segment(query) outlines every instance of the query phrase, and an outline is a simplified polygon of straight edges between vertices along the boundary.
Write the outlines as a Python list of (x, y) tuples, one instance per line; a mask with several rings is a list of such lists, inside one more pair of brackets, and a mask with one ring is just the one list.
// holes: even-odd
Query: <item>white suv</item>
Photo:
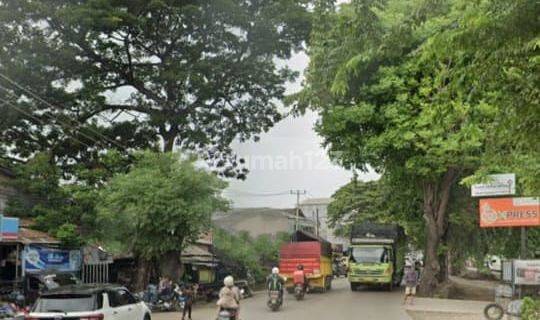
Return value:
[(26, 320), (136, 320), (151, 320), (151, 312), (145, 304), (135, 297), (125, 287), (110, 285), (74, 285), (53, 289), (41, 295), (34, 305)]

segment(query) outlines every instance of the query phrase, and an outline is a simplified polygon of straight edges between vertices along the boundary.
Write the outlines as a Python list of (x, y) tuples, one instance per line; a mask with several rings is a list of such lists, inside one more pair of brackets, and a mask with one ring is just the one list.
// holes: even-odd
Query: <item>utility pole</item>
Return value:
[(319, 230), (320, 226), (319, 221), (319, 208), (316, 208), (316, 236), (319, 237)]
[(305, 190), (291, 190), (289, 194), (296, 195), (296, 212), (295, 231), (297, 231), (298, 230), (299, 222), (300, 201), (300, 196), (302, 195), (306, 195), (307, 191)]

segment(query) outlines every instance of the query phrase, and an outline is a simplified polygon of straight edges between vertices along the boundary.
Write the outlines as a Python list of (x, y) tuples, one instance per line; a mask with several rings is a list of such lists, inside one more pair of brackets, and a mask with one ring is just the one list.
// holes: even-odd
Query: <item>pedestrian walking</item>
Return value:
[(405, 294), (403, 304), (407, 304), (408, 301), (410, 305), (414, 304), (414, 298), (416, 294), (416, 288), (418, 284), (419, 275), (416, 269), (408, 262), (405, 267), (405, 273), (404, 277), (405, 283)]
[(191, 320), (192, 309), (194, 297), (194, 291), (191, 285), (186, 285), (184, 289), (182, 291), (182, 295), (185, 302), (185, 303), (182, 314), (182, 320), (185, 320), (186, 314), (187, 314), (189, 320)]

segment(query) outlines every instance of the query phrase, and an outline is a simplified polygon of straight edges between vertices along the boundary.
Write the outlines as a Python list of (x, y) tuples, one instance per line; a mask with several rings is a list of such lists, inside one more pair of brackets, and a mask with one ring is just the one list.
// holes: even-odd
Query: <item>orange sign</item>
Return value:
[(480, 209), (480, 227), (504, 227), (527, 226), (540, 226), (540, 198), (496, 198), (480, 199), (479, 207)]

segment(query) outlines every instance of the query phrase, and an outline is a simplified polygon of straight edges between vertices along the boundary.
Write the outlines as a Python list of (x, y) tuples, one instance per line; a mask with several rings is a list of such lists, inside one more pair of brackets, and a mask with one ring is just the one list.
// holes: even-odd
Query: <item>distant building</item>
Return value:
[[(270, 235), (274, 236), (282, 232), (291, 234), (295, 231), (296, 217), (296, 209), (277, 209), (264, 207), (262, 208), (240, 208), (232, 209), (227, 212), (222, 212), (214, 214), (212, 221), (216, 226), (228, 231), (236, 233), (242, 231), (246, 231), (253, 237), (257, 237), (261, 235)], [(299, 210), (299, 229), (313, 233), (315, 232), (315, 225), (314, 221), (305, 217), (303, 212)]]
[(328, 226), (328, 206), (332, 200), (331, 198), (310, 198), (305, 200), (300, 203), (300, 207), (306, 217), (316, 222), (318, 221), (318, 230), (315, 232), (321, 237), (326, 239), (333, 244), (340, 244), (347, 245), (347, 240), (343, 238), (334, 236), (334, 230)]

